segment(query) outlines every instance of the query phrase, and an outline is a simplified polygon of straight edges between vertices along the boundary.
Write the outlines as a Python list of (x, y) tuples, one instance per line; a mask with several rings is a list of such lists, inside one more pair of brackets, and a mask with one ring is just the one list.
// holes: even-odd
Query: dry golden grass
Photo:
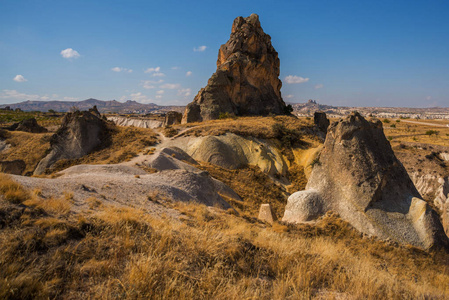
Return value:
[(199, 168), (209, 172), (211, 176), (223, 182), (233, 189), (244, 201), (238, 201), (225, 197), (230, 204), (241, 213), (252, 216), (257, 216), (261, 204), (266, 203), (270, 204), (277, 217), (282, 216), (286, 203), (289, 194), (287, 193), (304, 189), (307, 182), (302, 168), (297, 166), (291, 169), (289, 173), (289, 178), (293, 184), (290, 189), (286, 189), (279, 184), (276, 184), (268, 175), (264, 173), (256, 166), (249, 166), (234, 170), (228, 170), (212, 164), (206, 163), (202, 163)]
[[(445, 125), (449, 124), (449, 121), (445, 120), (433, 120), (391, 119), (387, 119), (389, 123), (385, 123), (385, 119), (383, 125), (385, 134), (394, 146), (403, 142), (418, 143), (432, 144), (434, 145), (449, 146), (449, 127), (440, 127), (428, 125), (428, 124)], [(439, 132), (436, 134), (429, 134), (429, 131), (434, 131)]]
[(10, 149), (6, 151), (2, 151), (0, 154), (0, 160), (13, 160), (20, 159), (24, 161), (26, 165), (25, 173), (34, 171), (34, 169), (38, 163), (46, 154), (50, 146), (49, 140), (50, 142), (51, 133), (38, 133), (16, 132), (8, 132), (8, 138), (6, 139), (6, 143), (11, 145)]
[(0, 200), (0, 299), (54, 298), (197, 299), (306, 299), (324, 297), (330, 299), (339, 297), (357, 299), (428, 299), (449, 297), (449, 255), (444, 253), (427, 253), (413, 248), (397, 246), (362, 237), (346, 223), (333, 214), (326, 214), (316, 225), (288, 226), (276, 223), (273, 227), (262, 224), (250, 218), (244, 218), (201, 205), (177, 203), (172, 206), (184, 215), (179, 221), (151, 216), (142, 209), (101, 206), (96, 215), (64, 214), (59, 211), (25, 204), (25, 208)]
[[(192, 127), (184, 132), (183, 135), (193, 135), (197, 136), (216, 135), (220, 135), (229, 132), (244, 136), (250, 136), (259, 138), (272, 139), (279, 138), (279, 132), (276, 131), (276, 125), (281, 125), (291, 131), (300, 131), (305, 128), (309, 128), (313, 125), (313, 121), (303, 118), (298, 118), (291, 116), (276, 116), (272, 117), (241, 117), (233, 119), (232, 118), (207, 121), (199, 123), (189, 123), (187, 127)], [(301, 136), (311, 139), (315, 138), (305, 132), (300, 132)], [(173, 128), (181, 128), (186, 125), (174, 125)]]
[(53, 173), (74, 165), (83, 164), (114, 164), (129, 160), (136, 156), (146, 148), (153, 145), (157, 142), (157, 136), (151, 129), (131, 127), (114, 127), (114, 129), (111, 133), (112, 135), (111, 144), (103, 149), (93, 152), (79, 159), (67, 160), (61, 160), (54, 164), (52, 171)]
[(29, 198), (29, 193), (19, 184), (12, 180), (10, 176), (3, 173), (0, 173), (0, 195), (7, 201), (13, 203), (20, 203), (24, 201)]

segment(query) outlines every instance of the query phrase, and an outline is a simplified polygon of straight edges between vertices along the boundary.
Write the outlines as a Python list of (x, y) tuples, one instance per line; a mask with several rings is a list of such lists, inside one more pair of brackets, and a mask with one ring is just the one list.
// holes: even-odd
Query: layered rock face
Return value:
[(109, 136), (106, 123), (103, 119), (100, 118), (98, 113), (92, 110), (82, 112), (78, 111), (71, 113), (65, 115), (60, 128), (50, 139), (51, 150), (49, 154), (40, 161), (34, 172), (35, 176), (44, 173), (46, 169), (51, 167), (55, 162), (61, 159), (74, 159), (79, 158), (89, 153), (103, 144), (107, 143)]
[(329, 127), (324, 146), (319, 158), (315, 163), (305, 191), (295, 193), (289, 197), (288, 202), (283, 220), (287, 222), (305, 222), (316, 218), (330, 210), (337, 212), (341, 217), (350, 223), (358, 230), (366, 234), (376, 236), (382, 239), (390, 239), (403, 244), (408, 244), (425, 249), (435, 246), (448, 246), (448, 240), (445, 235), (437, 214), (422, 199), (403, 166), (395, 156), (382, 130), (382, 124), (379, 120), (367, 121), (359, 113), (353, 113), (346, 118), (334, 123)]
[(226, 113), (234, 115), (258, 115), (281, 114), (285, 113), (286, 105), (282, 99), (280, 91), (282, 84), (279, 78), (280, 66), (278, 55), (271, 43), (271, 37), (263, 32), (260, 24), (258, 15), (253, 14), (247, 18), (239, 17), (234, 20), (230, 39), (220, 47), (217, 63), (217, 70), (209, 80), (207, 86), (199, 91), (193, 102), (187, 105), (183, 116), (182, 123), (197, 122), (205, 120), (218, 119), (221, 113)]

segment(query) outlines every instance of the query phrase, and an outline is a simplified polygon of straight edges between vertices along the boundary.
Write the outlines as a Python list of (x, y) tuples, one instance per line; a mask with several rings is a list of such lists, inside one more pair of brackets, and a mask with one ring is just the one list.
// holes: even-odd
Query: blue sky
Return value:
[(304, 102), (312, 98), (323, 104), (353, 106), (408, 106), (412, 107), (449, 106), (449, 0), (407, 1), (226, 1), (37, 1), (0, 0), (0, 104), (32, 100), (83, 100), (89, 98), (124, 101), (130, 99), (145, 103), (184, 105), (189, 103), (215, 70), (219, 46), (228, 40), (234, 18), (258, 13), (264, 31), (270, 35), (281, 62), (282, 95), (287, 102)]

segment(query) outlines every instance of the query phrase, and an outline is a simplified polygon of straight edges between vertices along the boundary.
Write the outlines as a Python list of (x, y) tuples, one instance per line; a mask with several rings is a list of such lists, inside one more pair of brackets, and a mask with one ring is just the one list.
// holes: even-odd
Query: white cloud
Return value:
[(136, 92), (138, 93), (132, 93), (128, 96), (123, 96), (119, 99), (122, 101), (129, 100), (133, 100), (142, 103), (150, 103), (154, 101), (146, 95), (145, 95), (140, 92)]
[[(33, 101), (44, 101), (57, 98), (59, 96), (55, 94), (50, 95), (52, 96), (47, 95), (43, 95), (27, 94), (19, 92), (16, 90), (9, 90), (5, 89), (0, 92), (0, 102), (18, 102), (30, 100)], [(63, 97), (62, 100), (78, 100), (78, 98), (68, 97)]]
[(176, 70), (180, 68), (177, 66), (175, 66), (170, 68), (173, 70)]
[(162, 97), (162, 95), (156, 95), (155, 98), (157, 99), (161, 99)]
[(181, 88), (180, 84), (173, 84), (167, 83), (159, 87), (162, 89), (177, 89)]
[(119, 67), (115, 67), (110, 69), (115, 72), (124, 72), (131, 73), (134, 71), (131, 69), (123, 68)]
[(324, 85), (322, 84), (317, 84), (317, 86), (316, 84), (314, 88), (316, 89), (320, 89), (324, 87)]
[(193, 48), (193, 51), (196, 52), (201, 52), (205, 51), (207, 47), (203, 45), (198, 47)]
[(297, 84), (307, 82), (309, 81), (309, 78), (304, 78), (299, 76), (293, 75), (287, 75), (284, 80), (289, 84)]
[(432, 97), (430, 96), (426, 96), (426, 100), (428, 101), (432, 99)]
[(78, 58), (80, 57), (80, 54), (75, 50), (71, 48), (69, 48), (62, 50), (60, 53), (62, 57), (67, 59)]
[(188, 77), (192, 75), (192, 73), (193, 72), (189, 71), (187, 72), (186, 73), (187, 78)]
[(156, 92), (156, 94), (160, 95), (164, 94), (165, 91), (164, 90), (160, 90)]
[(13, 79), (14, 81), (19, 82), (25, 82), (29, 80), (25, 79), (22, 75), (16, 75)]
[(144, 72), (144, 73), (148, 73), (159, 72), (160, 71), (160, 67), (157, 67), (153, 68), (147, 68)]
[(294, 95), (290, 94), (285, 96), (286, 99), (290, 99), (294, 97)]
[(178, 92), (178, 96), (180, 96), (187, 97), (191, 95), (191, 89), (189, 88), (185, 88), (187, 89), (179, 89)]
[(145, 80), (141, 82), (141, 85), (144, 87), (142, 88), (149, 89), (153, 89), (157, 86), (154, 85), (160, 84), (165, 81), (161, 79), (161, 80), (154, 81), (152, 80)]
[(159, 72), (155, 72), (157, 73), (153, 73), (152, 76), (155, 77), (164, 77), (165, 75), (166, 74)]

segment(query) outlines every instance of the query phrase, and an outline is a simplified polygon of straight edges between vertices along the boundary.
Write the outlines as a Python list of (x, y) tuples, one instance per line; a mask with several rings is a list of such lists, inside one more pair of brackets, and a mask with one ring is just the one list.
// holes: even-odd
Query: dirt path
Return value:
[(449, 127), (449, 125), (438, 124), (432, 123), (423, 122), (415, 121), (406, 120), (402, 120), (402, 122), (410, 123), (414, 124), (423, 125), (439, 127), (443, 127), (445, 128)]

